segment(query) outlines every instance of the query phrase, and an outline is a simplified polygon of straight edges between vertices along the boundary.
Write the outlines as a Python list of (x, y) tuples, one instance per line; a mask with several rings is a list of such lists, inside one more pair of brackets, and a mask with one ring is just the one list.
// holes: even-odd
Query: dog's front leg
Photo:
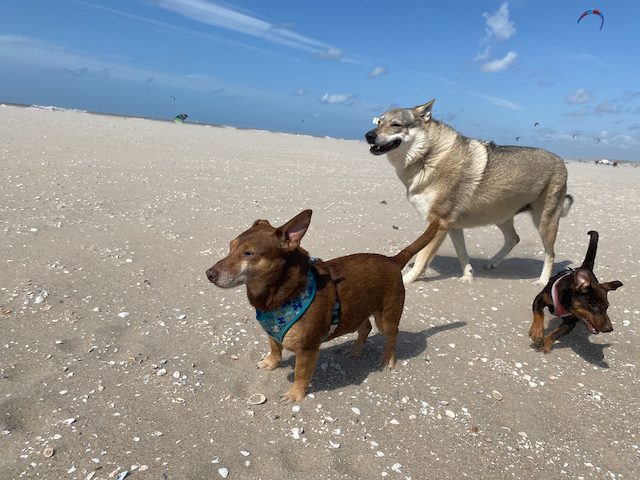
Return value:
[(464, 233), (462, 229), (455, 229), (453, 228), (449, 230), (449, 235), (454, 245), (463, 273), (462, 277), (459, 278), (460, 281), (472, 283), (474, 280), (473, 273), (473, 269), (470, 263), (470, 258), (467, 252), (464, 237)]
[(319, 354), (319, 345), (317, 349), (311, 350), (303, 350), (296, 352), (296, 360), (294, 372), (294, 383), (290, 390), (282, 397), (283, 399), (297, 403), (302, 402), (305, 397), (307, 388), (309, 384), (313, 374)]
[(539, 341), (543, 339), (544, 335), (544, 309), (545, 305), (544, 296), (544, 292), (540, 292), (535, 298), (532, 306), (534, 317), (532, 325), (529, 331), (530, 338), (534, 341)]
[(572, 331), (576, 324), (578, 320), (575, 316), (571, 316), (563, 318), (562, 324), (556, 329), (547, 335), (543, 340), (542, 344), (538, 347), (538, 351), (542, 351), (546, 354), (550, 353), (552, 347), (555, 342), (561, 338), (565, 336)]
[(269, 340), (271, 348), (270, 354), (264, 359), (258, 363), (258, 367), (262, 369), (273, 370), (277, 367), (282, 358), (283, 345), (269, 335)]

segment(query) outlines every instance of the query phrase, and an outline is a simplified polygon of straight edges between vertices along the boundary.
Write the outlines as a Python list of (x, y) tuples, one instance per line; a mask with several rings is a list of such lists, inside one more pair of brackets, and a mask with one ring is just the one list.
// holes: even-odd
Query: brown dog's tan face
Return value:
[(616, 281), (599, 284), (595, 276), (592, 272), (586, 269), (579, 269), (576, 273), (576, 282), (571, 311), (577, 318), (581, 320), (592, 334), (597, 334), (601, 332), (609, 332), (613, 331), (613, 327), (607, 314), (607, 310), (609, 305), (607, 293), (620, 287), (623, 283)]
[(230, 242), (230, 254), (207, 270), (206, 274), (209, 281), (222, 288), (232, 288), (256, 280), (268, 285), (282, 272), (289, 254), (300, 245), (300, 241), (307, 229), (311, 218), (311, 211), (307, 209), (279, 228), (275, 228), (266, 220), (258, 220), (246, 231)]
[(229, 255), (207, 270), (207, 278), (218, 287), (225, 288), (230, 288), (245, 284), (254, 279), (269, 275), (271, 271), (281, 270), (284, 264), (281, 247), (274, 233), (276, 229), (265, 220), (257, 220), (252, 227), (230, 242), (230, 250)]

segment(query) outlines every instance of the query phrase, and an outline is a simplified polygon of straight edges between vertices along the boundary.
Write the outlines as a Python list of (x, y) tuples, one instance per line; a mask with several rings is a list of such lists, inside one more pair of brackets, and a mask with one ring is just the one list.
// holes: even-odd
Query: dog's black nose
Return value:
[(219, 273), (213, 266), (206, 271), (206, 275), (208, 279), (211, 283), (215, 283), (215, 282), (219, 276)]
[(365, 136), (366, 140), (371, 144), (375, 143), (375, 142), (377, 135), (375, 132), (375, 129), (366, 133)]

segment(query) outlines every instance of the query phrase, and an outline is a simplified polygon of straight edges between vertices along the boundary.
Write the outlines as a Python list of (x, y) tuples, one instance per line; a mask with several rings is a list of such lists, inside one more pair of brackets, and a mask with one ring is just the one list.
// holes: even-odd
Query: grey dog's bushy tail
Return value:
[(440, 225), (439, 219), (431, 222), (425, 232), (415, 241), (392, 258), (398, 264), (400, 268), (403, 268), (409, 261), (416, 254), (425, 247), (433, 240)]
[(565, 217), (568, 214), (571, 207), (574, 201), (572, 196), (568, 194), (567, 194), (562, 204), (561, 217)]

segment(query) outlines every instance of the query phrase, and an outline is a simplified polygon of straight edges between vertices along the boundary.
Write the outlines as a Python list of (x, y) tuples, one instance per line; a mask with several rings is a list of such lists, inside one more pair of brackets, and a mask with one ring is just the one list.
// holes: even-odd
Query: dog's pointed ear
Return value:
[(414, 107), (414, 115), (417, 117), (421, 117), (426, 121), (430, 120), (431, 116), (431, 112), (433, 104), (436, 100), (434, 99), (424, 105)]
[(283, 250), (288, 251), (292, 251), (300, 245), (300, 241), (306, 232), (310, 223), (312, 212), (310, 209), (302, 212), (282, 226), (277, 229), (275, 233), (282, 245)]
[(623, 286), (623, 283), (619, 281), (611, 281), (613, 282), (609, 282), (600, 284), (600, 285), (604, 290), (608, 292), (609, 291), (615, 290), (620, 287)]
[(581, 268), (585, 268), (593, 270), (599, 236), (597, 231), (589, 231), (588, 234), (590, 237), (590, 241), (588, 249), (586, 254), (585, 259), (581, 267)]
[(591, 276), (590, 272), (586, 269), (580, 269), (576, 270), (574, 277), (575, 281), (574, 288), (577, 291), (586, 291), (591, 285)]

